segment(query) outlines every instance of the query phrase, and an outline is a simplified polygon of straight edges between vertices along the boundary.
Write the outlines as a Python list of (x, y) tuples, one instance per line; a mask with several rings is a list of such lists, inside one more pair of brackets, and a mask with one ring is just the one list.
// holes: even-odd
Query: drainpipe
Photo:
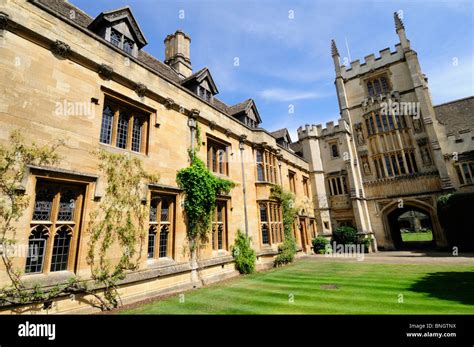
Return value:
[(199, 114), (199, 111), (194, 109), (191, 112), (191, 114), (188, 119), (188, 125), (191, 131), (191, 149), (192, 153), (194, 153), (195, 145), (195, 132), (197, 124), (196, 122), (196, 118)]
[[(198, 286), (199, 281), (198, 270), (197, 253), (195, 240), (192, 240), (191, 247), (192, 248), (191, 253), (191, 281), (194, 287)], [(188, 125), (190, 129), (191, 133), (191, 150), (194, 155), (195, 143), (195, 137), (196, 121), (195, 117), (199, 114), (199, 111), (193, 109), (188, 119)], [(188, 226), (189, 229), (189, 223)]]
[(245, 232), (248, 237), (248, 221), (247, 212), (246, 193), (246, 184), (245, 173), (244, 168), (245, 170), (244, 163), (244, 158), (243, 153), (244, 155), (244, 149), (245, 141), (247, 136), (245, 135), (241, 135), (240, 138), (239, 146), (241, 157), (242, 180), (243, 199), (244, 203), (244, 210), (245, 228)]
[(278, 158), (279, 174), (280, 182), (280, 186), (283, 187), (282, 170), (282, 164), (281, 159), (282, 161), (282, 156), (279, 156)]

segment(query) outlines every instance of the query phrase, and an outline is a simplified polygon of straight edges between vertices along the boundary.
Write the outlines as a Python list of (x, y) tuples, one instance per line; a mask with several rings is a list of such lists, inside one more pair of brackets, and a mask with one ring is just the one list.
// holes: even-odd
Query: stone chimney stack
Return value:
[(164, 41), (165, 45), (165, 59), (164, 63), (168, 65), (178, 72), (182, 77), (186, 78), (192, 74), (192, 69), (190, 57), (190, 44), (191, 40), (189, 36), (181, 30), (178, 30), (173, 34), (168, 35)]

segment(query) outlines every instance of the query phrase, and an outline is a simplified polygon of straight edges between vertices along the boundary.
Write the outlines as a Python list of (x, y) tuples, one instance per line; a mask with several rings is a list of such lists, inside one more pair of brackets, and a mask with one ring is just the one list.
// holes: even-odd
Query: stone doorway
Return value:
[(437, 244), (435, 235), (433, 219), (430, 211), (419, 206), (411, 205), (406, 205), (402, 208), (396, 208), (387, 214), (387, 220), (391, 239), (392, 239), (394, 248), (398, 250), (423, 249), (431, 249), (436, 248)]

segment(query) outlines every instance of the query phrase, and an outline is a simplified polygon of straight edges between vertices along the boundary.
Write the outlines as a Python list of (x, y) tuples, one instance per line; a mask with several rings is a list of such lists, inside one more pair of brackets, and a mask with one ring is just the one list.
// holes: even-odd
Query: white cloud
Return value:
[(317, 91), (305, 90), (295, 90), (275, 88), (272, 88), (263, 90), (258, 93), (260, 97), (266, 100), (275, 101), (291, 101), (311, 99), (315, 99), (324, 98), (330, 95), (330, 93), (322, 93)]
[(472, 57), (462, 57), (457, 60), (457, 66), (453, 64), (454, 61), (450, 58), (448, 64), (433, 66), (431, 69), (427, 70), (427, 76), (429, 79), (429, 85), (434, 104), (437, 104), (465, 97), (474, 95), (474, 77), (473, 73), (474, 61)]

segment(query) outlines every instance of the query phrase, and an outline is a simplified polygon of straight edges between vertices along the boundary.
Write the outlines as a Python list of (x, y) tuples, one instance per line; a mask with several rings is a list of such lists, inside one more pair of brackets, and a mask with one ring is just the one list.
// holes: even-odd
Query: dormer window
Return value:
[(246, 125), (252, 128), (256, 128), (257, 126), (256, 122), (252, 119), (248, 117), (245, 117), (244, 120), (245, 125)]
[(197, 86), (197, 92), (198, 96), (209, 102), (211, 102), (212, 98), (212, 96), (211, 92), (206, 89), (205, 88), (201, 86)]
[(129, 7), (125, 7), (115, 10), (101, 13), (88, 25), (88, 29), (100, 36), (117, 48), (132, 56), (137, 57), (139, 50), (145, 46), (147, 42)]

